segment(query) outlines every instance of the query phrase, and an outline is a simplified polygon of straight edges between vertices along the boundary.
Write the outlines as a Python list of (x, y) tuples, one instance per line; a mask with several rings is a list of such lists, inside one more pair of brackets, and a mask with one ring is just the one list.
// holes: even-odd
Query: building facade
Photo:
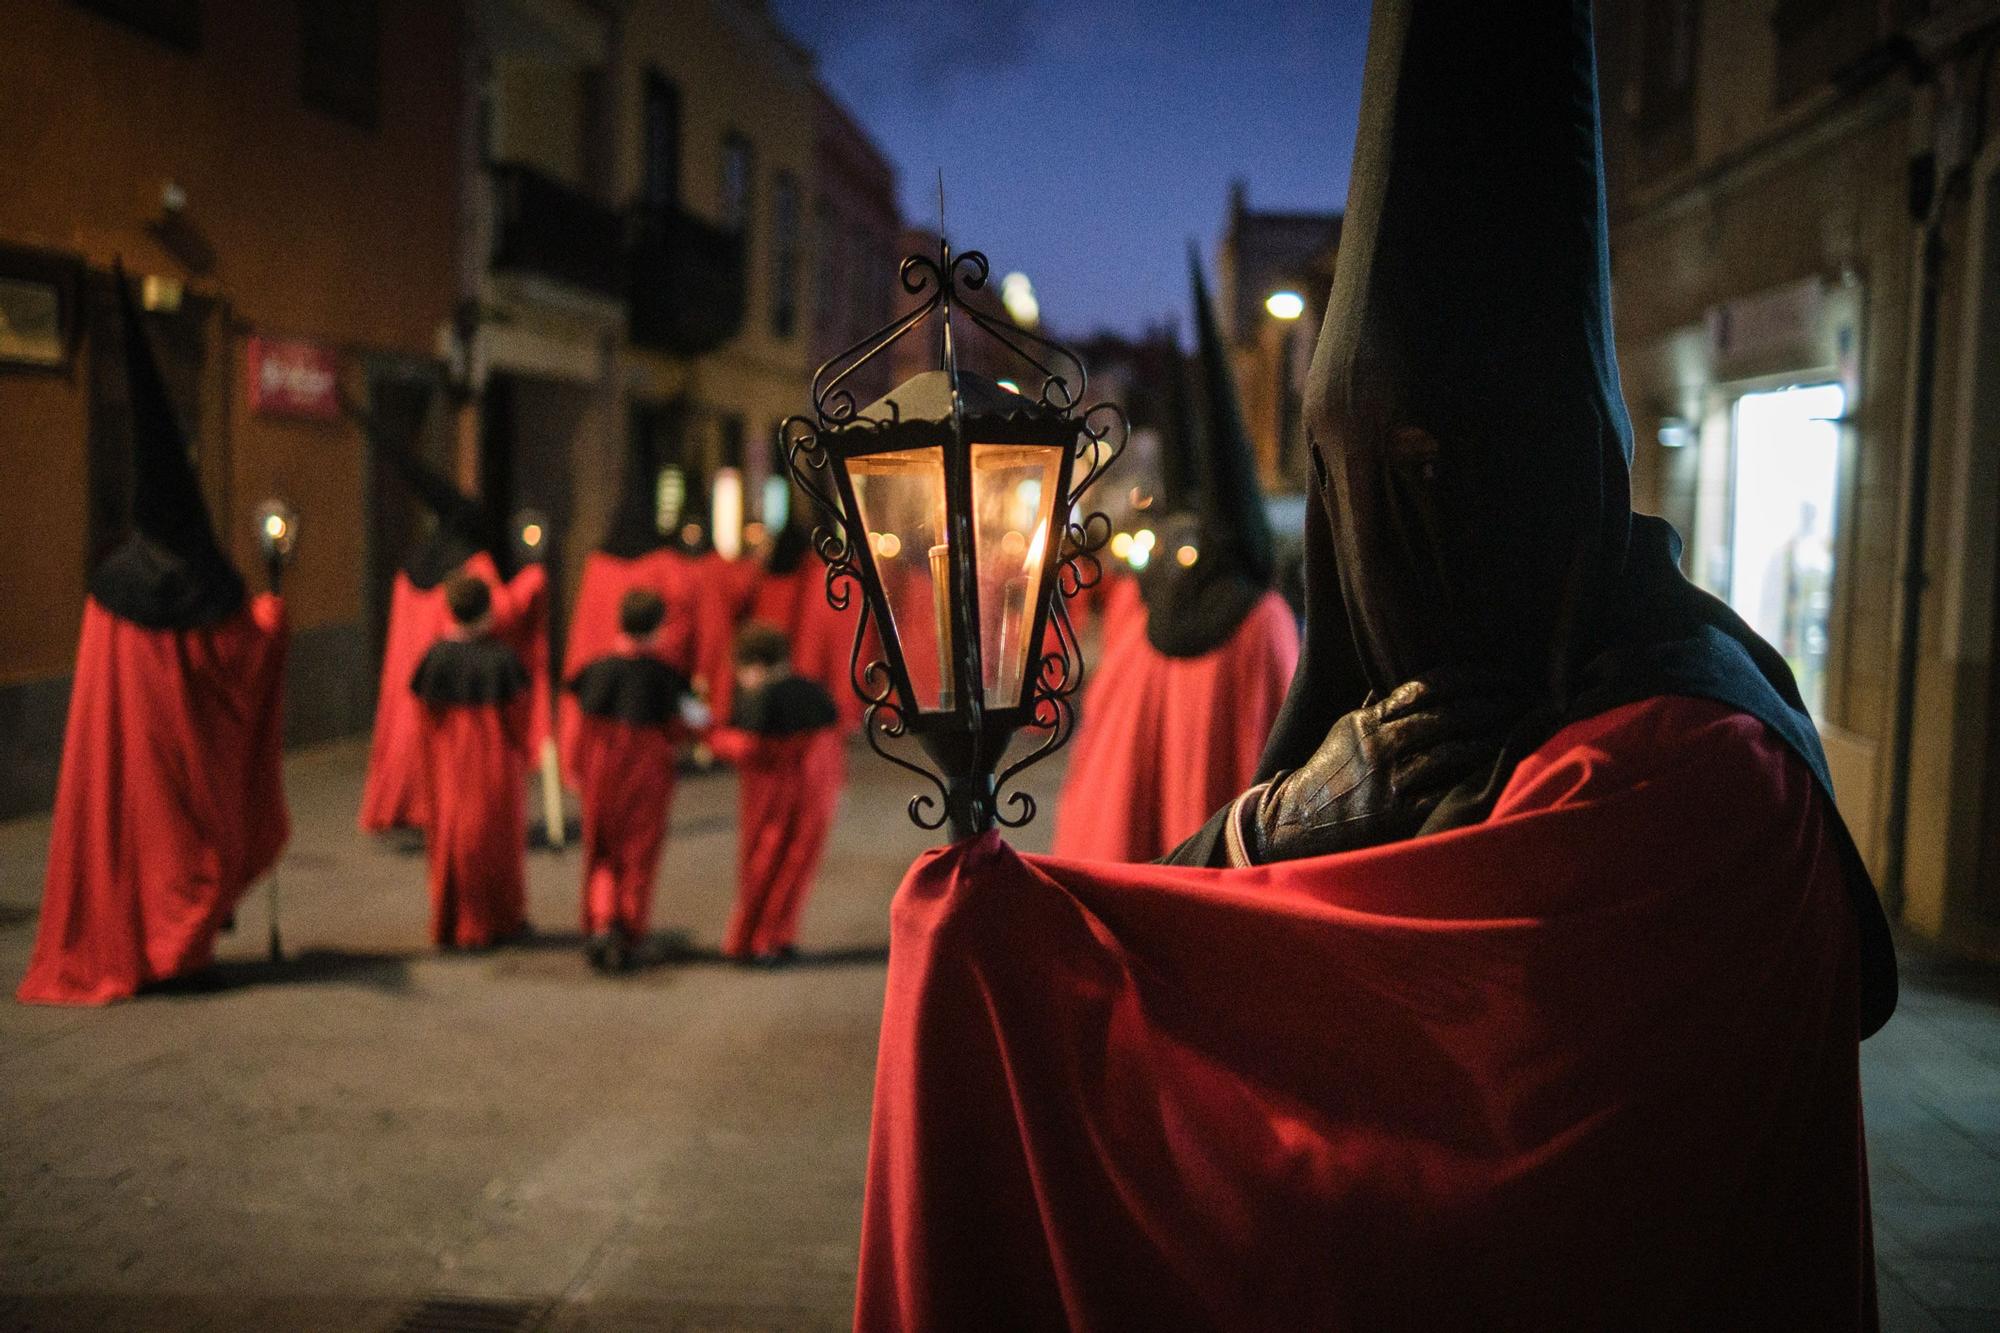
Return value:
[(1340, 213), (1268, 211), (1251, 209), (1245, 183), (1232, 184), (1227, 217), (1217, 257), (1216, 284), (1219, 322), (1231, 354), (1247, 428), (1258, 456), (1260, 478), (1268, 492), (1297, 493), (1305, 488), (1307, 465), (1303, 439), (1302, 393), (1314, 343), (1326, 310), (1342, 221)]
[(87, 575), (95, 557), (124, 534), (129, 482), (110, 271), (115, 259), (144, 287), (151, 331), (195, 447), (217, 528), (254, 584), (259, 566), (251, 517), (263, 498), (282, 495), (300, 512), (302, 540), (286, 589), (296, 636), (285, 708), (288, 736), (303, 741), (365, 727), (372, 697), (369, 562), (405, 515), (369, 501), (383, 486), (358, 426), (341, 412), (340, 396), (366, 402), (370, 381), (435, 373), (434, 352), (456, 302), (452, 264), (459, 231), (454, 195), (461, 25), (457, 7), (414, 1), (222, 0), (144, 6), (108, 0), (23, 0), (9, 6), (0, 51), (0, 158), (8, 180), (0, 198), (0, 454), (9, 464), (0, 521), (13, 536), (0, 576), (0, 814), (45, 807), (52, 797)]
[(1597, 3), (1619, 352), (1637, 437), (1635, 504), (1668, 517), (1686, 537), (1686, 572), (1734, 606), (1787, 656), (1824, 735), (1840, 806), (1892, 909), (1913, 932), (1965, 953), (2000, 957), (2000, 774), (1994, 720), (1995, 563), (2000, 505), (2000, 151), (1980, 72), (1994, 51), (2000, 5), (1922, 0), (1601, 0)]

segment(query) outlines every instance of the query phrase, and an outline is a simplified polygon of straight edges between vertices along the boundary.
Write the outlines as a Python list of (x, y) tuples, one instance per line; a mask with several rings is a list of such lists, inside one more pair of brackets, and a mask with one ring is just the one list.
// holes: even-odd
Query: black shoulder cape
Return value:
[(802, 676), (790, 675), (739, 696), (735, 702), (731, 724), (737, 729), (772, 738), (788, 737), (836, 725), (838, 712), (828, 692), (818, 683)]
[(468, 639), (446, 639), (432, 646), (418, 665), (411, 682), (412, 689), (424, 702), (441, 706), (496, 706), (512, 701), (530, 686), (528, 673), (512, 649), (491, 636)]
[(186, 630), (213, 626), (239, 613), (248, 596), (240, 573), (220, 557), (200, 569), (136, 532), (116, 547), (92, 572), (89, 585), (90, 595), (115, 616), (152, 630)]
[(677, 716), (680, 703), (690, 690), (688, 678), (657, 658), (640, 654), (613, 654), (591, 661), (569, 681), (567, 686), (586, 715), (641, 727), (664, 726)]

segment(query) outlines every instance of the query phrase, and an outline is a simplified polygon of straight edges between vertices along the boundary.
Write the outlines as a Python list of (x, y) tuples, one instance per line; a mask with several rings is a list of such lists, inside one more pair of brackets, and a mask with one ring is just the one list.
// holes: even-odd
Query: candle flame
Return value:
[(1037, 527), (1033, 537), (1028, 546), (1024, 560), (1024, 567), (1029, 570), (1039, 570), (1046, 547), (1047, 527)]

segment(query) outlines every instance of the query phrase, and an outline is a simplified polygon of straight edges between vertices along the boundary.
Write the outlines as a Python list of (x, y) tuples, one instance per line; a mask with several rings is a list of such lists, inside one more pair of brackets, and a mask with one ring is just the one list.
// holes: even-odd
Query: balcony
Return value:
[(621, 215), (573, 187), (524, 164), (502, 163), (489, 167), (493, 204), (492, 270), (534, 276), (615, 300), (623, 297), (626, 279), (623, 246), (624, 224)]
[(635, 212), (630, 267), (630, 338), (635, 345), (689, 357), (713, 350), (741, 332), (746, 314), (746, 259), (743, 233), (711, 225), (678, 209), (641, 208)]

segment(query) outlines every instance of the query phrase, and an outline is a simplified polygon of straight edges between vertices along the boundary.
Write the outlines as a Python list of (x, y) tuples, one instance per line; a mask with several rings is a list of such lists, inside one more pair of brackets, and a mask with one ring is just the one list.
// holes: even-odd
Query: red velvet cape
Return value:
[(772, 954), (795, 943), (798, 922), (825, 847), (845, 777), (845, 740), (841, 728), (832, 727), (781, 738), (766, 737), (733, 728), (716, 728), (710, 741), (719, 757), (739, 767), (738, 896), (725, 936), (724, 953), (733, 958)]
[(211, 962), (215, 935), (247, 888), (276, 862), (290, 832), (281, 768), (281, 697), (287, 632), (282, 601), (267, 594), (215, 627), (182, 631), (144, 629), (86, 600), (72, 689), (37, 942), (18, 999), (45, 1003), (96, 1004), (131, 995), (145, 984), (193, 971)]
[(1571, 725), (1519, 766), (1489, 822), (1378, 849), (1239, 871), (1116, 865), (1020, 856), (991, 835), (919, 859), (896, 897), (863, 1230), (857, 1328), (1593, 1329), (1872, 1328), (1875, 1296), (1858, 1082), (1856, 932), (1828, 812), (1808, 770), (1757, 721), (1707, 702), (1657, 698)]
[[(570, 620), (563, 661), (563, 681), (570, 681), (583, 667), (613, 651), (620, 634), (618, 612), (620, 599), (633, 588), (647, 588), (660, 595), (668, 612), (652, 651), (691, 679), (695, 670), (695, 600), (690, 561), (672, 550), (660, 549), (632, 559), (595, 551), (587, 557)], [(565, 693), (558, 703), (558, 738), (564, 776), (580, 789), (584, 782), (577, 749), (584, 717), (574, 698)]]
[(442, 947), (480, 948), (517, 934), (526, 921), (524, 778), (530, 754), (533, 699), (526, 692), (503, 704), (437, 706), (418, 700), (421, 767), (430, 817), (427, 840), (432, 943)]
[(1296, 620), (1280, 595), (1268, 592), (1223, 645), (1197, 658), (1173, 658), (1159, 652), (1146, 638), (1146, 615), (1134, 588), (1106, 613), (1101, 659), (1090, 666), (1074, 748), (1057, 808), (1053, 850), (1059, 856), (1137, 863), (1157, 859), (1196, 832), (1214, 812), (1252, 784), (1267, 734), (1282, 704), (1300, 654)]
[[(408, 684), (420, 660), (452, 626), (442, 584), (419, 590), (401, 571), (394, 581), (379, 684), (376, 716), (359, 818), (361, 829), (375, 834), (396, 827), (427, 828), (431, 820), (422, 767), (419, 705)], [(541, 565), (529, 565), (504, 584), (490, 556), (480, 551), (464, 563), (458, 572), (483, 580), (493, 591), (494, 632), (516, 649), (533, 682), (526, 753), (532, 760), (548, 731), (550, 712), (547, 643), (547, 574)]]
[(580, 908), (581, 928), (589, 936), (615, 928), (630, 942), (643, 938), (649, 928), (655, 876), (664, 841), (676, 782), (677, 747), (685, 732), (680, 726), (646, 726), (577, 712), (574, 758), (583, 811), (583, 879)]

